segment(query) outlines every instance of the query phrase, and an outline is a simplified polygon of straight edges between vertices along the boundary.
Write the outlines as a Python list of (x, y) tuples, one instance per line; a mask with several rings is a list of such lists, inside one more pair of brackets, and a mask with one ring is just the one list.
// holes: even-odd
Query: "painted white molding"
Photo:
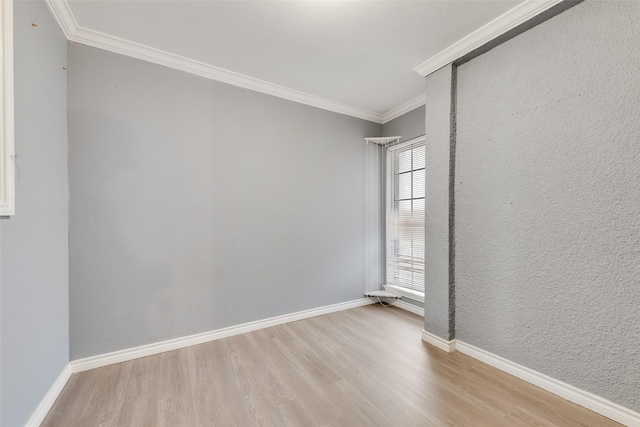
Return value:
[[(399, 286), (386, 284), (383, 286), (385, 290), (399, 295), (406, 298), (414, 300), (419, 302), (424, 303), (424, 294), (417, 291)], [(387, 148), (390, 152), (416, 143), (423, 142), (427, 138), (423, 135)]]
[(41, 424), (66, 384), (72, 374), (72, 370), (70, 364), (67, 364), (43, 398), (35, 410), (26, 422), (25, 427), (37, 427)]
[(72, 372), (75, 373), (165, 352), (220, 339), (287, 323), (335, 312), (368, 305), (373, 303), (369, 298), (363, 298), (356, 300), (350, 301), (279, 316), (220, 329), (145, 345), (94, 356), (75, 360), (70, 362)]
[(0, 83), (1, 87), (0, 144), (0, 216), (15, 215), (15, 164), (16, 158), (14, 142), (14, 108), (13, 31), (13, 1), (1, 1), (0, 6)]
[(78, 26), (66, 0), (46, 0), (53, 15), (69, 40), (94, 47), (183, 71), (213, 80), (278, 97), (295, 102), (330, 111), (382, 124), (382, 115), (374, 112), (351, 106), (265, 81), (174, 54), (144, 45)]
[(45, 0), (48, 7), (54, 18), (62, 30), (68, 40), (77, 30), (78, 26), (74, 16), (66, 0)]
[(407, 113), (426, 104), (426, 93), (419, 96), (389, 111), (382, 116), (382, 124), (386, 124), (386, 123)]
[(401, 309), (405, 310), (418, 315), (422, 317), (424, 317), (424, 309), (415, 305), (399, 300), (392, 304), (392, 305)]
[(560, 3), (563, 0), (526, 0), (453, 44), (425, 61), (413, 69), (419, 74), (424, 77), (451, 63), (519, 25)]
[(456, 350), (456, 340), (448, 341), (440, 337), (424, 330), (422, 332), (422, 340), (446, 352), (450, 353)]
[(608, 400), (543, 374), (461, 341), (457, 341), (456, 349), (461, 352), (494, 367), (570, 401), (629, 427), (640, 427), (640, 414)]

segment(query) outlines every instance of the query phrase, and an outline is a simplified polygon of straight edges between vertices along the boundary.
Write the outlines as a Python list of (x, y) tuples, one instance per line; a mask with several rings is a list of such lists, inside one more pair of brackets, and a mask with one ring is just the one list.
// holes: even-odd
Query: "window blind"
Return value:
[(387, 160), (388, 164), (387, 219), (386, 233), (387, 237), (387, 284), (419, 293), (424, 295), (425, 203), (425, 144), (422, 140), (412, 144), (402, 144), (389, 148)]

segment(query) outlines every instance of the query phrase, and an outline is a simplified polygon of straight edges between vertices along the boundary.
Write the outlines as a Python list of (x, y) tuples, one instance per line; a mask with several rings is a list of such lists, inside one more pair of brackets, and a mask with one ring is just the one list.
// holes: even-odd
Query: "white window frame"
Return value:
[[(391, 187), (393, 178), (392, 176), (391, 158), (390, 154), (394, 151), (414, 144), (426, 142), (426, 138), (424, 135), (387, 148), (387, 154), (386, 189), (386, 195), (385, 200), (387, 216), (389, 218), (391, 207), (390, 208)], [(386, 283), (383, 288), (386, 290), (400, 295), (403, 297), (424, 303), (424, 293), (414, 290)], [(387, 227), (388, 227), (387, 220), (384, 221), (385, 233), (385, 248), (389, 248), (389, 237)], [(388, 252), (385, 256), (385, 281), (388, 273)]]
[(9, 216), (15, 214), (15, 163), (14, 140), (14, 97), (13, 74), (13, 1), (1, 0), (0, 5), (0, 78), (1, 90), (0, 135), (0, 216)]

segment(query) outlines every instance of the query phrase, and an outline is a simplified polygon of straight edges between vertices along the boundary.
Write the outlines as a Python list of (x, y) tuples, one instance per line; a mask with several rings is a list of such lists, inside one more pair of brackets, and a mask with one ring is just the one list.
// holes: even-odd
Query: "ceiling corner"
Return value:
[(333, 112), (358, 118), (380, 124), (383, 124), (383, 115), (360, 108), (348, 105), (251, 77), (167, 52), (151, 47), (79, 26), (66, 0), (45, 0), (50, 11), (64, 33), (68, 40), (176, 69), (203, 77), (303, 104)]
[(78, 26), (74, 16), (66, 0), (45, 0), (48, 7), (51, 13), (65, 35), (67, 39), (70, 39), (77, 30)]
[(420, 107), (426, 103), (426, 93), (419, 96), (389, 111), (382, 116), (382, 125), (413, 110)]
[(468, 53), (480, 47), (503, 34), (554, 6), (562, 2), (564, 0), (526, 0), (473, 32), (469, 34), (414, 68), (414, 71), (424, 77), (453, 62)]

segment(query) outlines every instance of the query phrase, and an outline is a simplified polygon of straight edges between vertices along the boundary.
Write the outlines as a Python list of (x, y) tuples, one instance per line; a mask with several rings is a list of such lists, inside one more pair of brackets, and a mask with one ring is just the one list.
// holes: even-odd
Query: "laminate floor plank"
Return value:
[(359, 427), (522, 426), (615, 426), (619, 424), (458, 352), (448, 354), (421, 341), (423, 319), (406, 311), (375, 305), (338, 312), (273, 327), (72, 375), (42, 424), (43, 427), (146, 426), (285, 427)]
[[(161, 358), (157, 355), (138, 359), (124, 363), (131, 364), (131, 369), (126, 389), (123, 403), (115, 425), (122, 426), (150, 426), (155, 424), (158, 404), (159, 404), (159, 390), (157, 384), (161, 379), (160, 362)], [(94, 370), (74, 375), (83, 375), (92, 373)], [(73, 423), (73, 417), (69, 417), (69, 421)]]

